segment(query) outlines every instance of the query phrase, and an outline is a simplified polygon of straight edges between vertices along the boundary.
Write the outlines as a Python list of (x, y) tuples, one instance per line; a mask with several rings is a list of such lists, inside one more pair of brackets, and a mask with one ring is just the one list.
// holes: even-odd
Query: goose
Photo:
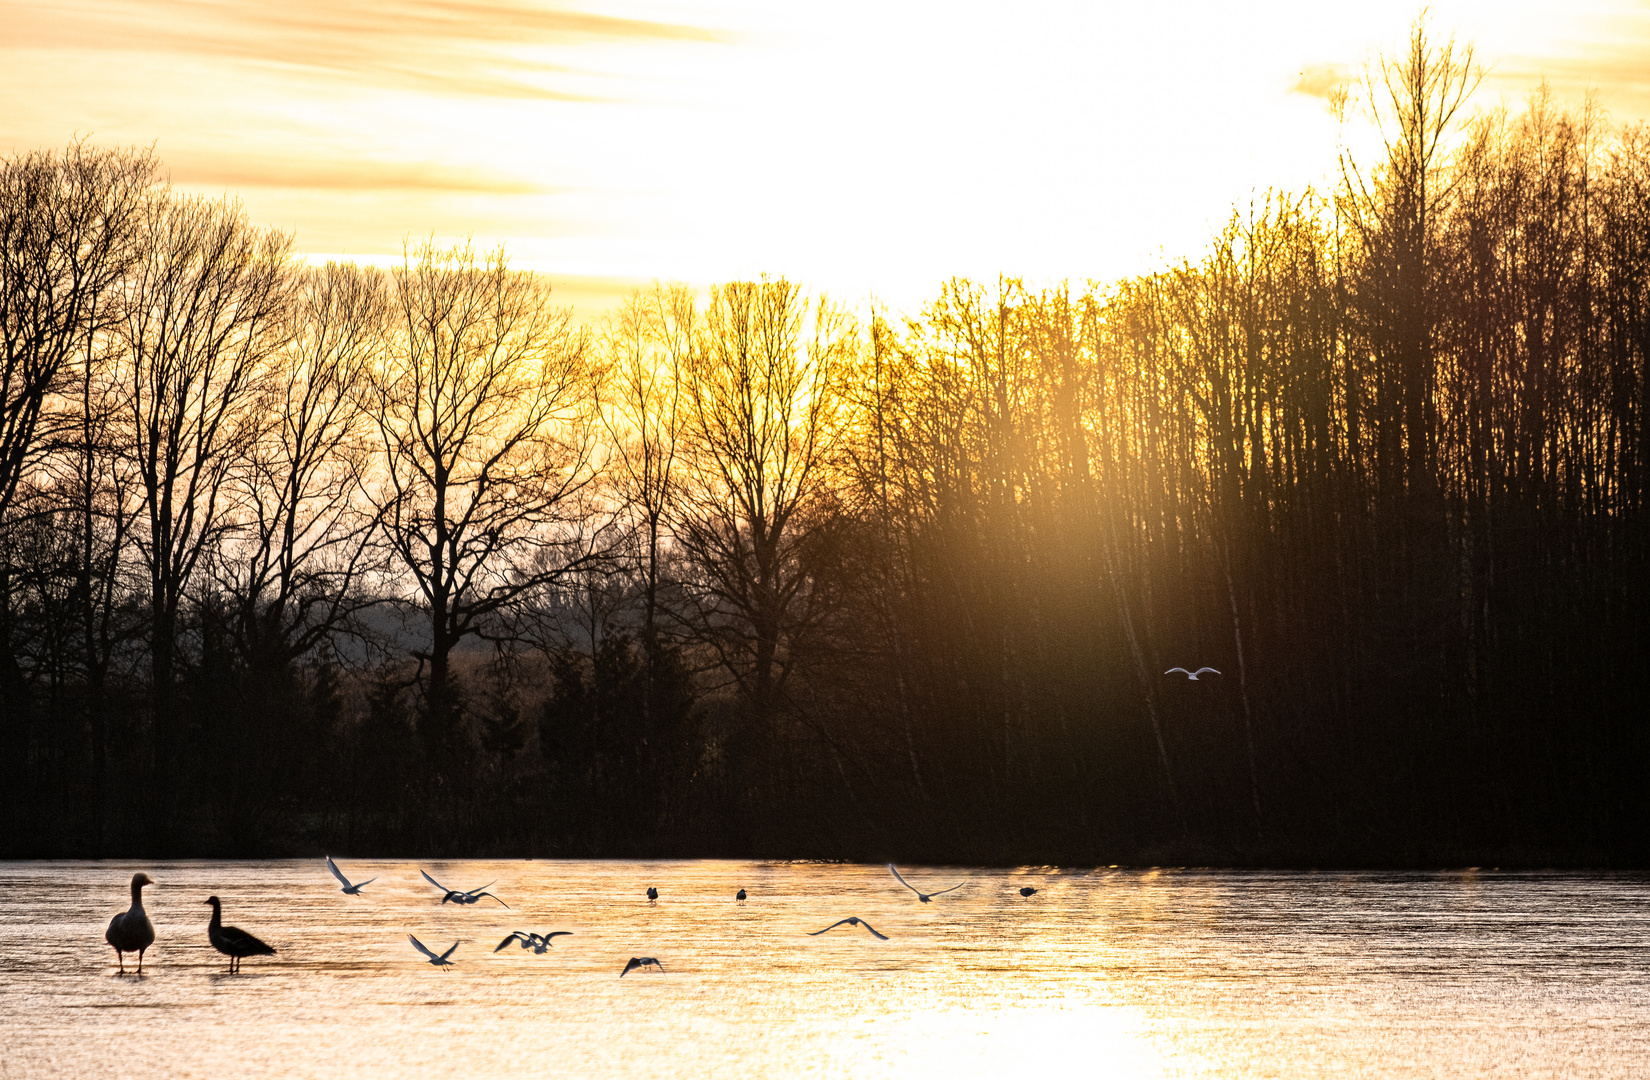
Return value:
[(888, 868), (900, 883), (915, 893), (921, 902), (926, 903), (930, 902), (931, 898), (954, 890), (963, 886), (966, 881), (957, 884), (944, 890), (926, 894), (912, 886), (902, 877), (896, 867), (890, 863)]
[(154, 883), (145, 873), (139, 872), (132, 877), (130, 887), (132, 901), (130, 909), (113, 917), (106, 931), (106, 941), (116, 952), (121, 974), (124, 974), (123, 954), (127, 951), (137, 952), (139, 958), (137, 974), (142, 974), (143, 953), (155, 941), (155, 932), (142, 904), (141, 891), (143, 887)]
[(455, 965), (449, 958), (461, 942), (456, 941), (443, 953), (438, 955), (424, 945), (414, 936), (409, 934), (408, 939), (415, 948), (427, 958), (429, 963), (436, 967), (441, 968)]
[(348, 895), (359, 895), (362, 888), (377, 878), (369, 879), (353, 885), (344, 875), (330, 856), (326, 856), (326, 864), (329, 871), (342, 885), (341, 892)]
[(230, 973), (239, 972), (241, 960), (248, 956), (274, 955), (276, 950), (249, 933), (234, 927), (221, 925), (221, 900), (215, 895), (203, 902), (213, 907), (213, 913), (208, 928), (208, 938), (213, 947), (230, 958)]
[(875, 930), (869, 923), (857, 917), (847, 917), (819, 931), (810, 932), (808, 936), (817, 936), (844, 924), (863, 927), (875, 937), (881, 940), (888, 940), (888, 937)]
[(542, 954), (546, 952), (547, 948), (553, 946), (553, 937), (558, 936), (570, 936), (573, 932), (561, 931), (553, 931), (546, 934), (515, 932), (501, 941), (493, 951), (495, 953), (501, 951), (513, 941), (518, 942), (520, 947), (525, 950), (530, 948), (537, 954)]
[(743, 901), (747, 899), (747, 893), (745, 889), (741, 888), (737, 893), (735, 899), (739, 901)]
[(622, 978), (631, 971), (650, 966), (657, 967), (661, 972), (665, 971), (662, 962), (654, 958), (648, 957), (631, 957), (619, 977)]
[(444, 892), (442, 903), (454, 902), (463, 905), (477, 904), (482, 897), (491, 897), (508, 909), (509, 905), (492, 893), (484, 891), (491, 883), (476, 890), (462, 891), (449, 889), (438, 882), (426, 872), (421, 870), (421, 874), (428, 882)]
[(1199, 676), (1207, 673), (1217, 675), (1223, 674), (1215, 668), (1205, 666), (1200, 668), (1195, 671), (1189, 671), (1182, 667), (1174, 667), (1165, 672), (1164, 675), (1179, 673), (1186, 675), (1189, 681), (1199, 681)]

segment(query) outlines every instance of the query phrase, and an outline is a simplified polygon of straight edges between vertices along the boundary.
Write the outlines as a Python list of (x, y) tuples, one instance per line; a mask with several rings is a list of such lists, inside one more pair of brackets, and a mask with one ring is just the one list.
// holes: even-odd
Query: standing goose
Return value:
[(216, 950), (230, 957), (230, 973), (238, 972), (243, 957), (259, 955), (274, 955), (276, 950), (249, 933), (237, 928), (222, 925), (220, 899), (214, 895), (203, 902), (213, 906), (213, 913), (208, 928), (208, 939)]
[(106, 941), (116, 951), (121, 974), (124, 974), (123, 952), (133, 951), (138, 953), (138, 974), (142, 973), (143, 952), (155, 941), (155, 932), (142, 904), (141, 888), (154, 883), (144, 872), (134, 874), (130, 884), (132, 903), (128, 911), (116, 914), (112, 919), (106, 931)]

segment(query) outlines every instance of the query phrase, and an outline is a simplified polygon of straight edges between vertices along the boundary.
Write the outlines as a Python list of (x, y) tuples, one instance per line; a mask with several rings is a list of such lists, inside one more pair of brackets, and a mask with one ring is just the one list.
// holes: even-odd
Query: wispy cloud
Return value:
[(1353, 77), (1353, 70), (1346, 65), (1337, 63), (1308, 64), (1299, 73), (1298, 81), (1291, 87), (1291, 92), (1319, 98), (1327, 98), (1337, 89), (1349, 82)]
[(606, 42), (726, 41), (728, 34), (711, 28), (591, 13), (548, 0), (203, 0), (0, 0), (1, 49), (145, 52), (281, 66), (302, 74), (396, 88), (490, 96), (585, 100), (590, 96), (554, 86), (554, 77), (571, 69), (522, 56), (536, 47)]
[(522, 195), (547, 193), (551, 188), (504, 176), (449, 167), (436, 163), (412, 163), (359, 161), (323, 161), (294, 158), (274, 158), (244, 155), (221, 157), (197, 157), (186, 152), (165, 161), (172, 181), (197, 187), (222, 186), (229, 189), (264, 187), (349, 191), (380, 191), (441, 192), (457, 194)]

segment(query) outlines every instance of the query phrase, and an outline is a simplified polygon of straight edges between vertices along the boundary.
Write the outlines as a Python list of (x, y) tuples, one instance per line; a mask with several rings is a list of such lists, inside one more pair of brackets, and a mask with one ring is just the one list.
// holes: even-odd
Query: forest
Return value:
[(1326, 190), (1257, 196), (1198, 255), (1128, 280), (1052, 286), (949, 280), (918, 313), (853, 312), (784, 278), (641, 289), (598, 325), (577, 324), (541, 275), (512, 269), (505, 252), (410, 243), (399, 268), (305, 264), (288, 234), (251, 224), (237, 204), (174, 192), (153, 152), (83, 143), (0, 158), (0, 757), (0, 856), (507, 855), (566, 857), (722, 856), (991, 863), (1441, 866), (1644, 866), (1650, 851), (1650, 734), (1632, 703), (1645, 656), (1650, 475), (1650, 131), (1536, 91), (1521, 108), (1468, 113), (1478, 76), (1470, 51), (1414, 30), (1407, 51), (1371, 66), (1360, 99), (1384, 149), (1369, 161), (1342, 152)]

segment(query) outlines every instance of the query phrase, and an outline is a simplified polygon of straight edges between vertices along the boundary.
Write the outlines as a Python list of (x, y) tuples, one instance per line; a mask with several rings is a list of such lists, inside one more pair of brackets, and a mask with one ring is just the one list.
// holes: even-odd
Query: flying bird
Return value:
[(428, 959), (429, 963), (439, 968), (455, 965), (449, 958), (456, 950), (460, 942), (456, 941), (443, 953), (438, 955), (424, 945), (414, 936), (409, 934), (408, 939), (413, 946)]
[(867, 922), (857, 917), (847, 917), (819, 931), (809, 932), (808, 936), (817, 936), (845, 924), (853, 926), (862, 926), (872, 935), (881, 940), (888, 940), (887, 936), (882, 934), (876, 930)]
[(276, 950), (251, 934), (235, 927), (223, 925), (221, 919), (221, 902), (215, 894), (203, 902), (213, 907), (213, 913), (208, 928), (208, 938), (213, 947), (230, 958), (229, 973), (238, 973), (242, 959), (249, 956), (274, 955)]
[(631, 971), (650, 966), (656, 967), (662, 972), (666, 971), (661, 962), (655, 958), (647, 957), (631, 957), (619, 977), (622, 978)]
[(1165, 672), (1164, 675), (1179, 673), (1186, 675), (1189, 681), (1199, 681), (1199, 676), (1208, 673), (1216, 675), (1223, 674), (1215, 668), (1205, 666), (1200, 668), (1195, 671), (1189, 671), (1182, 667), (1174, 667)]
[(651, 901), (656, 901), (659, 894), (656, 888), (651, 886), (647, 888), (646, 893), (647, 898)]
[(478, 903), (481, 898), (486, 897), (492, 898), (508, 909), (509, 905), (492, 893), (484, 891), (491, 883), (476, 890), (462, 891), (450, 889), (436, 881), (427, 872), (420, 870), (421, 874), (429, 883), (444, 891), (443, 904), (450, 902), (466, 905)]
[(552, 939), (556, 936), (570, 936), (572, 932), (556, 931), (541, 935), (533, 933), (514, 932), (500, 942), (493, 952), (497, 953), (505, 948), (513, 941), (518, 942), (520, 947), (525, 950), (530, 948), (537, 954), (543, 954), (553, 943)]
[(888, 864), (888, 868), (900, 883), (915, 893), (921, 902), (926, 903), (930, 902), (931, 898), (954, 890), (963, 886), (967, 881), (962, 882), (943, 890), (926, 894), (912, 886), (902, 877), (896, 867), (892, 864)]
[(741, 888), (736, 895), (736, 900), (743, 901), (747, 899), (747, 894), (745, 889)]
[(330, 856), (326, 856), (326, 865), (330, 872), (342, 885), (341, 892), (350, 895), (359, 895), (362, 888), (377, 878), (369, 879), (353, 885), (342, 872)]
[(1023, 897), (1030, 897), (1039, 891), (1035, 888), (1027, 886), (1029, 887), (1023, 887), (1018, 890), (1019, 894)]
[(138, 954), (138, 974), (142, 973), (143, 953), (155, 941), (155, 930), (142, 904), (141, 888), (154, 883), (145, 873), (140, 872), (133, 875), (130, 884), (132, 903), (127, 911), (114, 915), (106, 931), (106, 941), (116, 952), (121, 974), (124, 974), (123, 952), (132, 951)]

